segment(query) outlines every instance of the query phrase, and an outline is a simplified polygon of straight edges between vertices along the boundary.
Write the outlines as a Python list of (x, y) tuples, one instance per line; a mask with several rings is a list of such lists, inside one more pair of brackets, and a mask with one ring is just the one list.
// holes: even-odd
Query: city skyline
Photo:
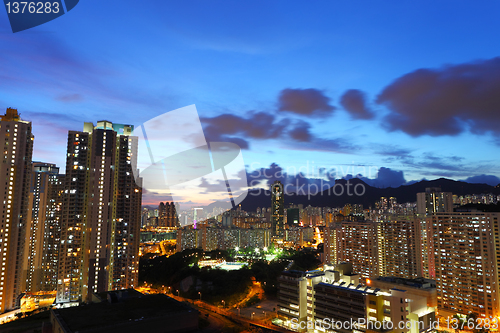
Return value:
[[(495, 18), (500, 4), (492, 3), (471, 8), (464, 2), (420, 2), (416, 4), (373, 2), (363, 5), (326, 3), (307, 7), (288, 2), (237, 4), (196, 2), (195, 6), (157, 2), (139, 8), (130, 1), (120, 1), (118, 16), (113, 2), (99, 3), (99, 12), (91, 1), (82, 3), (64, 17), (23, 32), (12, 34), (5, 12), (0, 20), (0, 39), (8, 52), (1, 54), (3, 72), (0, 108), (16, 107), (23, 118), (32, 122), (35, 138), (33, 160), (54, 163), (64, 171), (66, 137), (69, 130), (81, 130), (81, 123), (103, 120), (137, 126), (163, 113), (196, 103), (207, 141), (236, 142), (242, 149), (248, 173), (263, 169), (299, 169), (308, 163), (336, 169), (335, 178), (361, 173), (379, 187), (396, 186), (412, 181), (442, 177), (496, 185), (499, 181), (499, 116), (497, 110), (500, 104), (495, 92), (499, 85), (500, 62), (493, 43), (499, 23)], [(165, 197), (145, 194), (145, 204), (166, 201)], [(209, 189), (212, 183), (199, 183), (200, 190)], [(318, 175), (306, 174), (308, 180)]]
[(495, 41), (500, 30), (499, 1), (472, 5), (464, 1), (399, 1), (331, 2), (266, 1), (238, 2), (208, 1), (56, 0), (32, 3), (7, 0), (0, 14), (0, 126), (0, 327), (5, 330), (56, 332), (122, 332), (127, 331), (210, 332), (400, 333), (487, 332), (499, 329), (500, 313), (500, 60)]

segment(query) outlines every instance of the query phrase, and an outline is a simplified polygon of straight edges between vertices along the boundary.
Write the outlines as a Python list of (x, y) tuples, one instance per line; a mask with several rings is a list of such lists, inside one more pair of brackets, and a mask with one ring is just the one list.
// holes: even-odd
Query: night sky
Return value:
[[(500, 1), (438, 1), (212, 1), (172, 1), (84, 0), (62, 17), (36, 28), (12, 34), (5, 9), (0, 11), (0, 108), (17, 107), (23, 119), (32, 121), (35, 138), (34, 159), (55, 163), (64, 169), (67, 130), (82, 130), (84, 121), (106, 120), (137, 125), (166, 112), (192, 104), (196, 105), (208, 141), (236, 142), (243, 150), (243, 156), (249, 175), (260, 169), (284, 170), (291, 180), (301, 170), (306, 180), (340, 178), (358, 174), (375, 187), (397, 186), (413, 181), (443, 177), (497, 185), (500, 181)], [(164, 197), (148, 193), (144, 203), (152, 203)], [(212, 184), (201, 181), (200, 188), (208, 189)]]

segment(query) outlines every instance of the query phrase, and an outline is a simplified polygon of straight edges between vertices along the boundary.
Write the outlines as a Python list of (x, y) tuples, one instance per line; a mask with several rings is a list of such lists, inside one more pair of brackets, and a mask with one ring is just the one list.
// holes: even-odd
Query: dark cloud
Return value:
[[(248, 183), (250, 187), (264, 186), (264, 187), (268, 188), (277, 180), (281, 182), (284, 186), (285, 191), (289, 194), (296, 193), (298, 189), (306, 190), (313, 195), (321, 191), (326, 190), (335, 185), (335, 180), (336, 170), (321, 167), (313, 169), (310, 165), (299, 167), (298, 168), (292, 167), (284, 169), (274, 162), (267, 168), (261, 168), (253, 171), (247, 174)], [(307, 176), (305, 173), (310, 173), (313, 175)]]
[(330, 98), (324, 95), (322, 91), (315, 89), (293, 89), (287, 88), (280, 92), (278, 103), (278, 110), (288, 112), (295, 113), (300, 115), (319, 116), (329, 116), (336, 108), (330, 104)]
[(377, 177), (372, 181), (367, 184), (378, 187), (398, 187), (406, 183), (404, 176), (403, 171), (398, 171), (390, 169), (391, 168), (381, 167), (378, 172)]
[(374, 115), (373, 111), (368, 107), (365, 93), (359, 90), (355, 89), (350, 89), (345, 92), (340, 99), (340, 103), (345, 110), (349, 112), (354, 119), (373, 119)]
[[(289, 119), (280, 120), (276, 119), (273, 115), (262, 112), (250, 112), (247, 118), (231, 114), (222, 114), (213, 118), (203, 117), (201, 120), (204, 126), (204, 132), (208, 141), (217, 142), (232, 142), (239, 145), (243, 149), (249, 149), (249, 144), (246, 138), (261, 139), (274, 139), (283, 135), (287, 127), (290, 123)], [(245, 139), (241, 138), (242, 135)]]
[(250, 143), (250, 139), (282, 139), (286, 148), (299, 150), (353, 153), (356, 148), (346, 140), (342, 139), (325, 139), (314, 136), (310, 131), (311, 125), (304, 121), (300, 120), (294, 121), (287, 119), (278, 119), (274, 115), (261, 112), (249, 112), (247, 118), (231, 114), (222, 114), (213, 118), (203, 117), (201, 119), (204, 129), (205, 136), (209, 142), (231, 142), (236, 144), (243, 149), (249, 149)]
[[(393, 170), (389, 168), (384, 167), (380, 167), (375, 178), (369, 178), (362, 176), (364, 175), (358, 174), (356, 177), (362, 180), (367, 184), (373, 187), (383, 188), (390, 187), (395, 188), (400, 186), (406, 184), (406, 180), (405, 180), (403, 171), (399, 171)], [(351, 175), (347, 175), (343, 178), (351, 179), (355, 177)]]
[[(274, 162), (267, 168), (261, 168), (248, 173), (247, 177), (250, 187), (262, 186), (269, 187), (277, 180), (282, 182), (291, 194), (301, 187), (323, 191), (335, 185), (336, 175), (346, 179), (359, 178), (369, 185), (375, 187), (383, 188), (388, 187), (398, 187), (406, 183), (403, 171), (399, 171), (384, 167), (379, 168), (375, 178), (369, 178), (359, 174), (355, 176), (348, 174), (343, 176), (337, 172), (343, 170), (337, 170), (336, 167), (319, 167), (313, 170), (310, 165), (297, 168), (292, 167), (284, 169)], [(308, 176), (311, 171), (315, 171)]]
[(472, 183), (487, 184), (493, 186), (500, 184), (500, 178), (496, 176), (492, 175), (486, 175), (484, 174), (480, 175), (469, 177), (461, 181)]
[(420, 69), (402, 76), (385, 88), (376, 99), (377, 103), (385, 106), (390, 110), (390, 114), (385, 118), (384, 124), (390, 131), (401, 130), (413, 136), (429, 135), (433, 136), (448, 135), (456, 135), (470, 128), (471, 132), (480, 134), (490, 131), (500, 136), (500, 66), (500, 57), (457, 65), (451, 65), (436, 69)]
[(289, 131), (289, 134), (294, 140), (304, 142), (309, 142), (311, 141), (313, 137), (310, 132), (309, 130), (311, 126), (310, 125), (310, 124), (304, 121), (300, 121), (295, 124), (294, 128)]
[(422, 160), (418, 164), (420, 167), (428, 169), (436, 169), (450, 171), (460, 171), (464, 170), (464, 165), (460, 162), (465, 159), (462, 157), (454, 156), (442, 157), (433, 155), (429, 153), (425, 153)]

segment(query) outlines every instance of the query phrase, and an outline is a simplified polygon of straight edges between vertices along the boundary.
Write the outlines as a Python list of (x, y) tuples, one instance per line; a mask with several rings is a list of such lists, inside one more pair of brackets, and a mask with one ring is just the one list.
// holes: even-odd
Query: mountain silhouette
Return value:
[[(286, 208), (289, 204), (301, 204), (305, 207), (309, 205), (316, 207), (341, 207), (347, 204), (363, 204), (364, 208), (373, 207), (376, 201), (383, 197), (396, 197), (398, 203), (412, 202), (416, 202), (416, 194), (420, 192), (424, 192), (427, 187), (440, 187), (443, 192), (451, 192), (456, 195), (479, 194), (488, 194), (486, 193), (500, 194), (500, 186), (495, 187), (485, 184), (475, 184), (442, 178), (429, 181), (425, 180), (409, 185), (403, 185), (396, 188), (378, 188), (370, 186), (358, 178), (349, 179), (350, 187), (350, 192), (352, 195), (354, 186), (359, 185), (364, 186), (364, 194), (360, 196), (353, 195), (349, 196), (346, 189), (342, 195), (335, 195), (332, 189), (326, 190), (315, 195), (304, 195), (286, 194), (284, 199)], [(242, 209), (246, 211), (255, 211), (259, 207), (270, 207), (271, 197), (270, 191), (261, 189), (253, 189), (248, 192), (246, 197), (240, 204)], [(346, 188), (348, 180), (340, 179), (334, 182)], [(214, 207), (218, 206), (218, 202), (214, 202), (206, 207), (209, 211)], [(358, 186), (358, 194), (362, 188)], [(340, 186), (336, 192), (340, 194)]]

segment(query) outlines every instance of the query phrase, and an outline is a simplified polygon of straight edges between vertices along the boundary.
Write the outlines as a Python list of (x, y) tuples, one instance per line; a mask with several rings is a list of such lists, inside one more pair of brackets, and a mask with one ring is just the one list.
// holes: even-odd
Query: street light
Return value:
[(179, 290), (176, 290), (177, 294), (178, 298), (179, 296)]
[(253, 321), (254, 317), (255, 312), (252, 312), (251, 318)]
[(224, 309), (225, 307), (225, 302), (226, 301), (222, 300), (223, 306)]
[(200, 292), (197, 293), (200, 295), (200, 302), (202, 298), (202, 293)]

